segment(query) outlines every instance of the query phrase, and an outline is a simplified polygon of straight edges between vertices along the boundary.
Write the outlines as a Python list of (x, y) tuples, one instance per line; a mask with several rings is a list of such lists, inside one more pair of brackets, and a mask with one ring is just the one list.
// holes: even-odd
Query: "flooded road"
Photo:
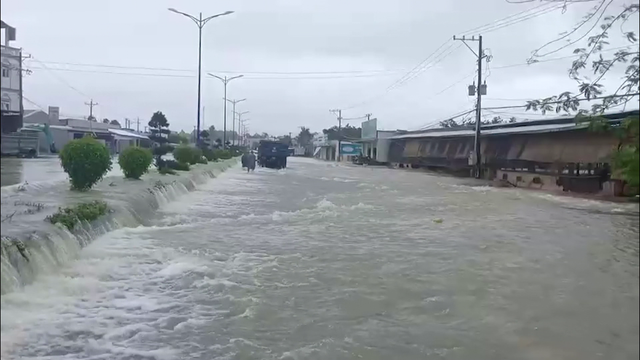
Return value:
[[(13, 158), (12, 157), (2, 158), (0, 165), (0, 179), (1, 187), (10, 187), (25, 183), (37, 184), (44, 187), (48, 184), (55, 184), (68, 179), (61, 166), (58, 157), (54, 156), (43, 157), (31, 159)], [(117, 158), (113, 158), (113, 168), (106, 176), (122, 176), (122, 173), (117, 163)]]
[(475, 186), (472, 181), (432, 176), (420, 172), (340, 166), (304, 159), (290, 159), (290, 168), (282, 171), (260, 169), (249, 175), (235, 167), (182, 199), (164, 206), (151, 226), (117, 230), (100, 238), (83, 250), (79, 260), (22, 290), (2, 297), (2, 359), (205, 359), (360, 359), (381, 360), (397, 359), (544, 360), (635, 359), (639, 356), (638, 229), (638, 205), (623, 205), (552, 196), (540, 193)]

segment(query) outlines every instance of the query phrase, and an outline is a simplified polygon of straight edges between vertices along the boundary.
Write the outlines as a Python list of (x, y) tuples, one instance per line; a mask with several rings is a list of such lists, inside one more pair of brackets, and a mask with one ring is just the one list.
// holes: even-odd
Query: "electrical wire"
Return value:
[[(395, 75), (391, 73), (387, 73), (385, 74), (362, 74), (326, 76), (289, 77), (259, 77), (247, 76), (243, 77), (243, 80), (315, 80), (338, 79), (368, 78)], [(158, 77), (181, 78), (196, 78), (198, 75), (174, 74), (148, 73), (136, 72), (101, 71), (97, 70), (71, 69), (64, 68), (47, 68), (51, 70), (69, 72), (101, 74), (120, 75), (143, 76)], [(32, 69), (45, 69), (41, 67), (32, 67)]]

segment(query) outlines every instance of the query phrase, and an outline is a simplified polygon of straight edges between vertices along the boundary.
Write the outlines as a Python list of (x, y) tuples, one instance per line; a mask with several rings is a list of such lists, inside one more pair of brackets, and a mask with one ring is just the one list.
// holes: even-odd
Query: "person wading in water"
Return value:
[(256, 166), (256, 156), (252, 153), (254, 152), (250, 152), (244, 154), (241, 159), (243, 168), (247, 168), (247, 172), (254, 171)]

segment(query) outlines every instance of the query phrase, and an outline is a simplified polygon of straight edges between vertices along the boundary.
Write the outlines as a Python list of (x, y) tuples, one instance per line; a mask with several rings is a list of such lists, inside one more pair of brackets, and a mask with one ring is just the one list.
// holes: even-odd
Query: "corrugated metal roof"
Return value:
[[(589, 126), (585, 124), (577, 124), (560, 124), (540, 125), (536, 125), (524, 127), (510, 128), (484, 129), (482, 131), (482, 136), (497, 135), (516, 134), (539, 133), (543, 133), (581, 129)], [(393, 139), (410, 138), (420, 138), (427, 137), (431, 138), (436, 137), (467, 137), (475, 135), (475, 130), (464, 129), (462, 130), (456, 130), (432, 132), (427, 131), (419, 133), (406, 134), (392, 137)]]
[[(516, 123), (487, 125), (483, 125), (481, 130), (482, 136), (520, 134), (543, 133), (578, 130), (589, 127), (586, 123), (577, 123), (575, 118), (562, 117), (554, 119), (529, 121)], [(441, 128), (407, 133), (391, 137), (393, 139), (427, 138), (448, 137), (467, 137), (475, 135), (475, 129), (466, 127), (457, 129), (445, 129)], [(638, 110), (614, 114), (607, 114), (602, 117), (610, 121), (619, 121), (630, 116), (638, 116)]]
[(125, 137), (133, 138), (146, 139), (150, 139), (146, 136), (118, 129), (108, 129), (110, 133), (120, 136)]

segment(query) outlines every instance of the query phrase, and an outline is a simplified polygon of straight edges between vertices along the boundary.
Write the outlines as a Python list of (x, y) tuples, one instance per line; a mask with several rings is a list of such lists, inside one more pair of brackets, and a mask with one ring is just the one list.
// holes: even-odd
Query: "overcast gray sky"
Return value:
[[(203, 71), (223, 75), (245, 74), (244, 78), (228, 83), (229, 98), (248, 98), (237, 110), (250, 111), (250, 131), (277, 134), (297, 132), (300, 125), (318, 131), (338, 123), (328, 109), (344, 108), (343, 117), (350, 118), (372, 113), (382, 129), (413, 129), (473, 107), (473, 100), (467, 96), (467, 86), (474, 80), (475, 56), (459, 42), (450, 41), (426, 64), (428, 68), (387, 92), (389, 87), (454, 35), (475, 34), (467, 31), (481, 26), (485, 46), (493, 57), (487, 72), (488, 94), (484, 106), (516, 105), (522, 99), (544, 97), (576, 88), (565, 72), (573, 59), (569, 58), (524, 66), (532, 50), (571, 28), (595, 3), (571, 4), (565, 14), (539, 2), (517, 5), (501, 0), (456, 0), (438, 1), (416, 0), (235, 0), (127, 0), (3, 0), (1, 5), (2, 20), (17, 28), (17, 41), (13, 44), (34, 57), (25, 63), (34, 71), (24, 79), (24, 97), (42, 107), (60, 105), (62, 115), (86, 117), (90, 98), (99, 103), (95, 110), (98, 117), (112, 119), (139, 118), (146, 124), (153, 112), (159, 110), (166, 114), (174, 130), (192, 130), (196, 122), (197, 26), (188, 19), (168, 11), (169, 6), (194, 15), (201, 11), (206, 16), (233, 9), (234, 14), (214, 19), (205, 26), (203, 33)], [(205, 108), (205, 128), (212, 124), (222, 129), (223, 83), (205, 75), (203, 79), (203, 104)], [(499, 112), (501, 116), (536, 117), (517, 109)], [(548, 58), (571, 57), (573, 46)], [(619, 71), (609, 75), (605, 85), (621, 76)], [(627, 45), (614, 36), (611, 47)], [(616, 0), (610, 10), (618, 10), (625, 2)], [(506, 23), (494, 21), (523, 12)], [(37, 107), (25, 101), (25, 108)], [(496, 112), (484, 112), (490, 118)]]

